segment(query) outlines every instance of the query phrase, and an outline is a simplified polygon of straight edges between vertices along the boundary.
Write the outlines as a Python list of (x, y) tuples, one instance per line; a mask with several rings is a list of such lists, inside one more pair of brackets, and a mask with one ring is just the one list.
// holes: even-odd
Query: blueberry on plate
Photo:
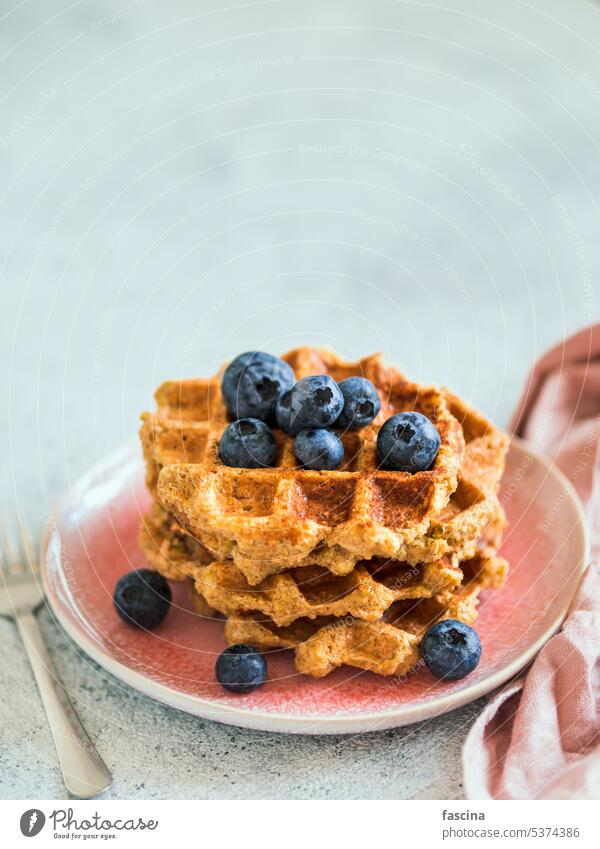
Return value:
[(269, 426), (257, 418), (244, 418), (236, 421), (227, 426), (223, 432), (219, 444), (219, 451), (222, 461), (228, 466), (240, 468), (259, 468), (272, 466), (276, 458), (277, 452), (275, 437)]
[(236, 644), (223, 651), (216, 661), (215, 672), (218, 682), (226, 689), (235, 693), (250, 693), (262, 685), (266, 681), (267, 669), (266, 660), (261, 652), (251, 646), (244, 644)]
[(146, 629), (153, 629), (163, 621), (169, 609), (171, 601), (171, 589), (165, 578), (157, 572), (149, 569), (141, 569), (132, 571), (122, 576), (118, 581), (115, 587), (113, 598), (115, 608), (120, 617), (127, 623)]
[(286, 362), (268, 353), (257, 351), (251, 351), (239, 355), (226, 368), (222, 379), (221, 390), (228, 411), (235, 419), (250, 417), (258, 418), (264, 421), (272, 421), (277, 402), (282, 394), (292, 387), (295, 380), (294, 371)]
[(432, 673), (442, 679), (454, 680), (463, 678), (476, 668), (480, 660), (482, 648), (480, 639), (476, 631), (466, 624), (457, 620), (448, 619), (437, 623), (430, 627), (423, 638), (420, 647), (421, 655)]
[(301, 379), (291, 388), (289, 426), (297, 433), (307, 428), (325, 428), (333, 425), (341, 413), (344, 405), (344, 397), (336, 382), (327, 375), (316, 375)]
[(438, 430), (427, 417), (417, 412), (404, 412), (395, 415), (385, 421), (378, 432), (377, 441), (377, 449), (379, 458), (383, 468), (414, 473), (429, 469), (436, 458), (441, 444), (441, 439)]
[(337, 421), (335, 426), (346, 429), (360, 429), (370, 424), (380, 411), (381, 403), (379, 395), (373, 384), (365, 378), (359, 377), (349, 377), (338, 384), (344, 398), (344, 406), (342, 412)]
[(296, 436), (294, 443), (294, 450), (297, 459), (304, 467), (313, 470), (334, 470), (339, 466), (344, 456), (344, 446), (339, 436), (335, 432), (325, 429), (305, 429)]

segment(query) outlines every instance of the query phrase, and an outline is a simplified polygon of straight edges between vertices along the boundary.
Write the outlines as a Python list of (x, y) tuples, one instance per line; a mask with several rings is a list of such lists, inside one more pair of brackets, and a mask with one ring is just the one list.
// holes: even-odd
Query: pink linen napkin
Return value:
[(585, 508), (591, 535), (591, 560), (561, 631), (548, 641), (526, 674), (507, 685), (490, 701), (469, 732), (462, 752), (466, 795), (469, 799), (600, 799), (600, 441), (600, 324), (580, 331), (545, 354), (532, 370), (510, 427), (556, 462), (577, 490)]

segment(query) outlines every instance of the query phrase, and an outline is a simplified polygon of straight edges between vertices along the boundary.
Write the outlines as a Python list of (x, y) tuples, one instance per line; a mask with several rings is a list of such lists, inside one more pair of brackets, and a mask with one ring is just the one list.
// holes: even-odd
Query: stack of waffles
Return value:
[[(475, 410), (444, 388), (418, 385), (374, 355), (355, 362), (345, 362), (329, 350), (304, 347), (284, 355), (298, 378), (328, 373), (336, 382), (355, 375), (369, 379), (381, 395), (381, 411), (369, 427), (341, 434), (346, 458), (337, 471), (309, 471), (298, 466), (291, 436), (275, 429), (278, 451), (274, 468), (249, 469), (228, 467), (220, 461), (218, 439), (230, 420), (220, 390), (222, 371), (212, 378), (168, 381), (156, 390), (157, 411), (143, 414), (141, 435), (152, 507), (142, 522), (140, 542), (149, 564), (170, 580), (189, 580), (197, 611), (204, 616), (222, 615), (228, 644), (245, 643), (263, 650), (287, 648), (293, 651), (298, 672), (321, 678), (343, 664), (385, 675), (404, 675), (419, 662), (419, 642), (432, 623), (448, 618), (474, 623), (481, 591), (503, 585), (508, 564), (497, 553), (506, 521), (497, 495), (507, 447), (507, 437)], [(393, 414), (414, 409), (428, 417), (440, 431), (441, 448), (430, 470), (413, 473), (382, 470), (377, 459), (376, 440), (380, 425)]]

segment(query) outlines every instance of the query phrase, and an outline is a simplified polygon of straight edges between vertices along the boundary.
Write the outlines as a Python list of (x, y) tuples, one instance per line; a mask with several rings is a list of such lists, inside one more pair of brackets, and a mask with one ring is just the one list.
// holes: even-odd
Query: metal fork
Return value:
[(62, 685), (53, 671), (34, 613), (44, 600), (39, 571), (39, 564), (29, 537), (20, 522), (16, 522), (20, 529), (18, 552), (12, 545), (5, 529), (0, 521), (0, 615), (14, 619), (20, 632), (42, 699), (51, 730), (66, 787), (73, 796), (80, 798), (92, 798), (104, 791), (111, 783), (112, 777), (83, 727)]

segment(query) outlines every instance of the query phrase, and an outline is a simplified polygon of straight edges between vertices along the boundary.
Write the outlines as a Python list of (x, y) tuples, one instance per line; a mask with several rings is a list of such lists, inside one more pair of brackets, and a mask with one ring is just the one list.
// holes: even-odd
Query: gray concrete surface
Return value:
[[(1, 515), (16, 509), (39, 531), (58, 494), (102, 454), (136, 433), (138, 412), (151, 404), (151, 391), (163, 378), (206, 373), (238, 351), (256, 346), (278, 352), (305, 341), (330, 344), (349, 357), (379, 349), (417, 378), (449, 383), (503, 424), (533, 358), (563, 335), (598, 318), (600, 139), (600, 5), (593, 0), (536, 0), (526, 3), (329, 2), (284, 0), (234, 4), (142, 1), (5, 0), (0, 6), (0, 361)], [(460, 797), (460, 746), (480, 703), (413, 728), (349, 738), (297, 738), (243, 731), (202, 722), (152, 703), (107, 676), (77, 650), (44, 611), (39, 616), (54, 659), (92, 735), (115, 774), (114, 797)], [(61, 797), (62, 787), (48, 731), (25, 659), (11, 623), (0, 621), (0, 797)]]

